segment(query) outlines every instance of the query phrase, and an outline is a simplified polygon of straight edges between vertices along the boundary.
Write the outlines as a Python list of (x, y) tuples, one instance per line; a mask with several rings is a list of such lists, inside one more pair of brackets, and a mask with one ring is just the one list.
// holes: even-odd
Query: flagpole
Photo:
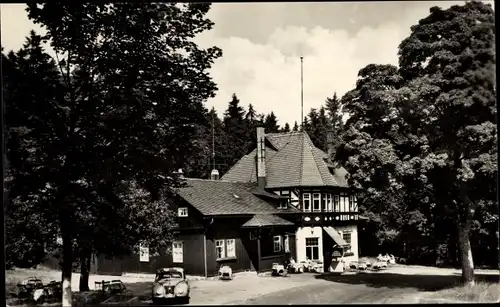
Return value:
[(303, 131), (303, 122), (304, 118), (303, 113), (303, 57), (302, 54), (300, 58), (301, 62), (301, 131)]

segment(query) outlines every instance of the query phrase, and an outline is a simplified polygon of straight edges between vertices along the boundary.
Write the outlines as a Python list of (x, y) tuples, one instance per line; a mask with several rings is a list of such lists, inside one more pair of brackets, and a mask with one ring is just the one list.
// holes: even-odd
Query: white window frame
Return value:
[[(311, 258), (312, 258), (314, 254), (313, 250), (315, 249), (313, 248), (317, 248), (318, 253), (317, 254), (318, 258), (316, 259), (309, 259), (315, 261), (321, 260), (320, 259), (320, 252), (319, 245), (320, 247), (319, 237), (307, 237), (306, 239), (305, 237), (305, 242), (306, 256), (307, 254), (307, 249), (310, 248), (311, 250)], [(314, 245), (308, 244), (308, 239), (316, 239), (317, 244)]]
[(326, 193), (322, 193), (321, 204), (321, 211), (324, 212), (328, 212), (328, 194)]
[[(312, 208), (313, 212), (321, 212), (321, 193), (313, 193)], [(317, 201), (318, 205), (319, 208), (317, 210), (315, 207), (315, 201)]]
[(142, 262), (149, 262), (150, 258), (149, 251), (149, 247), (141, 244), (139, 244), (139, 261)]
[(333, 200), (334, 212), (340, 212), (340, 196), (338, 194), (334, 194), (336, 195), (333, 195)]
[(188, 208), (186, 207), (179, 207), (178, 210), (178, 217), (188, 217)]
[(346, 194), (342, 193), (340, 195), (340, 212), (346, 212), (346, 210), (345, 195)]
[[(225, 240), (215, 240), (216, 258), (219, 259), (224, 259), (226, 254), (225, 249)], [(219, 254), (219, 248), (221, 251)], [(220, 256), (218, 255), (220, 254)]]
[(275, 235), (277, 236), (273, 236), (273, 250), (276, 254), (277, 253), (282, 251), (282, 240), (281, 235)]
[[(173, 263), (183, 263), (183, 242), (181, 241), (176, 241), (172, 243), (172, 259)], [(179, 250), (180, 252), (180, 257), (178, 258), (176, 258), (176, 250)], [(177, 248), (176, 246), (177, 244)]]
[(235, 253), (236, 247), (235, 239), (227, 239), (225, 243), (226, 243), (226, 258), (232, 258), (236, 257), (236, 251)]
[(354, 212), (354, 206), (353, 195), (349, 195), (349, 212)]
[(358, 212), (358, 204), (356, 195), (353, 195), (353, 207), (354, 211), (353, 209), (354, 212)]
[(289, 253), (290, 252), (289, 241), (289, 236), (287, 233), (284, 237), (284, 243), (283, 241), (284, 249), (285, 253)]
[[(311, 193), (303, 193), (302, 198), (303, 196), (303, 211), (306, 212), (311, 212), (312, 204)], [(308, 210), (306, 207), (306, 202), (308, 202)]]
[[(215, 241), (216, 256), (217, 260), (218, 260), (230, 258), (236, 258), (236, 243), (235, 239), (220, 239)], [(221, 249), (221, 257), (219, 257), (219, 253), (218, 250)], [(232, 248), (228, 247), (231, 246)]]
[(284, 200), (285, 199), (280, 199), (279, 202), (278, 209), (287, 209), (288, 205), (288, 201), (289, 201), (288, 199)]
[(333, 194), (329, 193), (327, 195), (327, 206), (328, 212), (332, 212), (333, 210), (333, 204), (332, 195)]
[[(343, 231), (341, 234), (342, 238), (345, 242), (349, 244), (349, 247), (345, 249), (345, 253), (351, 252), (352, 236), (352, 231)], [(347, 240), (345, 239), (344, 235), (348, 235), (349, 239)]]

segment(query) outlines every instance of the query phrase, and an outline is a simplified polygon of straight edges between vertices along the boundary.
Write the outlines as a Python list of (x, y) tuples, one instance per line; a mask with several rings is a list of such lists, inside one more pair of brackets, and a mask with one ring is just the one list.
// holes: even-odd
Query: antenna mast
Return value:
[(303, 58), (302, 54), (300, 58), (301, 62), (301, 131), (303, 131), (304, 130), (303, 123), (304, 118), (303, 113)]

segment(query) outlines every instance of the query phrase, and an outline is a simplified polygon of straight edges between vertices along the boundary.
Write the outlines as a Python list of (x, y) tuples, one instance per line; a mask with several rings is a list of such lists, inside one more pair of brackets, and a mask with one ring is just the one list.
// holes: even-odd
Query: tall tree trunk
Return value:
[(460, 225), (458, 230), (459, 236), (459, 241), (461, 258), (462, 272), (462, 276), (463, 282), (467, 285), (474, 286), (474, 267), (472, 251), (469, 235), (470, 235), (470, 227), (467, 225)]
[(71, 283), (73, 264), (73, 243), (72, 237), (69, 231), (66, 227), (61, 227), (62, 233), (63, 245), (63, 251), (62, 274), (62, 307), (71, 307), (72, 303), (72, 298)]
[(81, 292), (85, 291), (89, 291), (89, 279), (91, 260), (91, 250), (87, 248), (83, 248), (80, 255), (81, 264), (81, 268), (79, 285), (79, 289)]

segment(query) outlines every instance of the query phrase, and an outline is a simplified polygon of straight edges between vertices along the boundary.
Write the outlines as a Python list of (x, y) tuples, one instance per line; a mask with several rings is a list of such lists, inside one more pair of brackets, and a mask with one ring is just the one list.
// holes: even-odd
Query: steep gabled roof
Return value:
[(258, 190), (255, 183), (230, 182), (221, 180), (213, 181), (215, 180), (194, 179), (188, 178), (187, 180), (187, 186), (178, 189), (177, 194), (182, 198), (189, 203), (204, 215), (244, 215), (281, 213), (295, 210), (294, 208), (284, 209), (277, 209), (274, 203), (255, 194)]
[[(292, 132), (290, 133), (276, 133), (266, 134), (266, 139), (274, 145), (275, 149), (266, 146), (266, 188), (271, 188), (309, 186), (318, 186), (347, 187), (347, 182), (345, 176), (348, 173), (342, 168), (336, 169), (332, 174), (329, 169), (330, 162), (327, 154), (314, 146), (306, 132)], [(221, 179), (234, 182), (257, 182), (255, 161), (256, 149), (249, 154), (240, 159)]]

